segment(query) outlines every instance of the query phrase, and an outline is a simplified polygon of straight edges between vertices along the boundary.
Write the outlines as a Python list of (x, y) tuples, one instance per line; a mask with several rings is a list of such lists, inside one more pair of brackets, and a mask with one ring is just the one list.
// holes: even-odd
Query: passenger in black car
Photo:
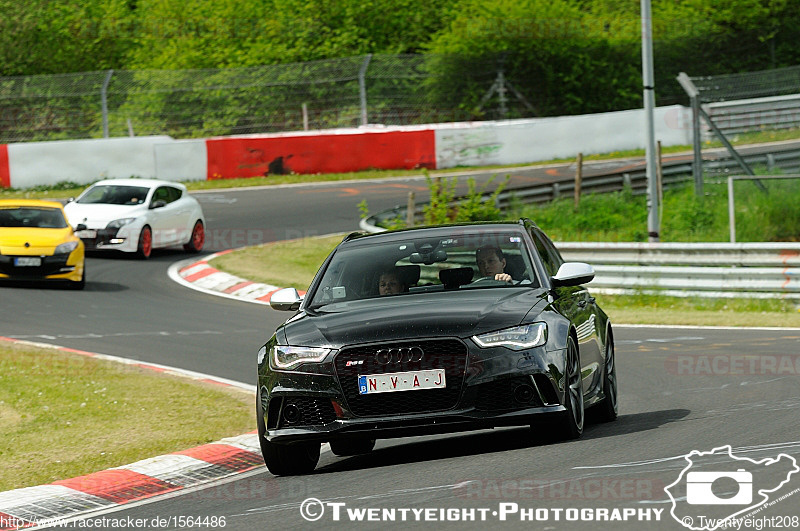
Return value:
[(379, 278), (378, 287), (378, 291), (381, 296), (401, 293), (409, 290), (408, 287), (403, 283), (398, 272), (393, 268), (382, 272)]
[(509, 274), (504, 272), (506, 265), (506, 260), (501, 249), (493, 246), (485, 246), (476, 250), (476, 261), (482, 280), (487, 278), (503, 282), (512, 283), (512, 278)]

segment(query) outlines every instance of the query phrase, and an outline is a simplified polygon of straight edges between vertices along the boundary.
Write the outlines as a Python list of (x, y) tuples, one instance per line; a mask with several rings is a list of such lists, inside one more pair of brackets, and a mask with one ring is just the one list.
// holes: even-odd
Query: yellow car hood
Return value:
[(62, 228), (20, 228), (14, 227), (10, 228), (2, 227), (0, 231), (0, 253), (7, 255), (52, 255), (56, 246), (72, 240), (73, 231), (70, 227)]

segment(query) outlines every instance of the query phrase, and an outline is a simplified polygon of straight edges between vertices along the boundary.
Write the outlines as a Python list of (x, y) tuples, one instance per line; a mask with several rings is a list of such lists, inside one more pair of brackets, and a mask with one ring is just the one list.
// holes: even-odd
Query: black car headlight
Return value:
[(304, 363), (320, 363), (335, 349), (314, 347), (306, 347), (279, 345), (276, 345), (271, 348), (270, 355), (270, 364), (271, 368), (281, 370), (290, 370)]
[(484, 348), (502, 346), (514, 350), (522, 350), (544, 345), (547, 340), (547, 327), (544, 322), (518, 326), (484, 334), (476, 336), (472, 338), (479, 347)]

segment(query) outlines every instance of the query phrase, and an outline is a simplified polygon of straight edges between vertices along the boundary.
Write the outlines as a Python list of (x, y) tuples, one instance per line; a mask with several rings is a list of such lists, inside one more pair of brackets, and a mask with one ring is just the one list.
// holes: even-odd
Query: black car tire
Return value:
[(330, 444), (331, 452), (335, 455), (342, 457), (364, 454), (371, 452), (374, 448), (376, 441), (373, 439), (356, 439), (352, 440), (341, 440), (331, 441)]
[(272, 443), (261, 437), (261, 447), (266, 466), (272, 474), (279, 476), (287, 476), (311, 473), (318, 463), (320, 456), (320, 443), (297, 443), (284, 445)]
[(564, 405), (566, 409), (559, 420), (558, 429), (560, 438), (568, 440), (579, 438), (582, 434), (584, 426), (585, 415), (579, 350), (571, 334), (567, 340), (567, 352), (564, 377), (565, 381), (564, 398)]
[(260, 403), (257, 395), (256, 405), (258, 436), (263, 458), (268, 469), (273, 475), (280, 476), (307, 474), (314, 470), (320, 458), (320, 443), (297, 443), (289, 445), (281, 445), (269, 442), (265, 437), (266, 431)]
[(615, 350), (612, 336), (608, 334), (606, 344), (606, 361), (604, 365), (604, 377), (602, 391), (603, 389), (604, 399), (594, 407), (596, 420), (600, 422), (609, 422), (615, 420), (618, 415), (618, 407), (617, 394), (618, 396), (615, 354)]

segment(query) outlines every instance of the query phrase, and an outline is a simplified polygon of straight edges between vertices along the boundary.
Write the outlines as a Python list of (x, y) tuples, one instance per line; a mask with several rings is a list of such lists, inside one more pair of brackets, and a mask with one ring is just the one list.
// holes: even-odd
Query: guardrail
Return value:
[(594, 291), (609, 293), (656, 292), (664, 295), (714, 297), (777, 298), (800, 299), (800, 242), (750, 243), (604, 243), (563, 242), (557, 245), (565, 260), (586, 262), (593, 265), (597, 275), (590, 286)]
[[(727, 135), (769, 129), (784, 129), (797, 127), (800, 123), (800, 94), (708, 103), (703, 106), (707, 112), (717, 126)], [(709, 139), (713, 136), (710, 130), (707, 126), (703, 132), (704, 138)]]

